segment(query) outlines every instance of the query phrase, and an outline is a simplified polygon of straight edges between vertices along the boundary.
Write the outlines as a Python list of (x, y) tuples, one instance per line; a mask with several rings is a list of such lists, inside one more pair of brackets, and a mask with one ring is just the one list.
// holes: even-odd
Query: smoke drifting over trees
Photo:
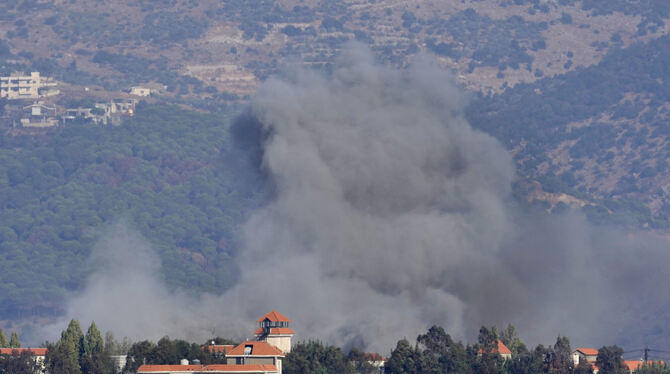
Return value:
[(456, 337), (471, 338), (481, 325), (515, 323), (525, 340), (550, 342), (559, 334), (570, 336), (573, 341), (592, 345), (621, 339), (627, 333), (628, 342), (640, 342), (645, 326), (634, 313), (653, 313), (669, 303), (658, 291), (670, 286), (670, 280), (662, 274), (670, 262), (665, 239), (627, 235), (605, 228), (592, 228), (580, 214), (551, 215), (522, 208), (510, 196), (515, 171), (509, 154), (493, 137), (472, 129), (462, 116), (465, 99), (450, 76), (425, 58), (402, 71), (376, 65), (370, 50), (351, 44), (334, 63), (333, 73), (327, 76), (311, 71), (298, 70), (266, 82), (252, 100), (249, 110), (235, 125), (240, 133), (258, 135), (260, 166), (274, 188), (274, 198), (244, 224), (244, 249), (237, 260), (243, 275), (237, 285), (220, 296), (168, 292), (146, 264), (157, 264), (146, 244), (118, 226), (99, 247), (107, 266), (92, 277), (88, 288), (72, 302), (68, 317), (91, 320), (121, 336), (154, 339), (164, 335), (202, 340), (214, 334), (243, 337), (250, 335), (254, 318), (273, 308), (291, 317), (299, 339), (314, 337), (339, 345), (355, 345), (384, 353), (401, 337), (413, 337), (436, 323)]

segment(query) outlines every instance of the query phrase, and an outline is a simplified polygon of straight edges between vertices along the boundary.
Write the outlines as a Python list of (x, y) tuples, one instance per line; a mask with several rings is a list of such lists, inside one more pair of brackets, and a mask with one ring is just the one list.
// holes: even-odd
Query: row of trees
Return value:
[[(560, 374), (589, 374), (594, 372), (594, 368), (590, 363), (582, 361), (576, 366), (571, 356), (572, 351), (568, 337), (559, 336), (553, 346), (541, 345), (528, 349), (518, 337), (513, 326), (509, 325), (506, 329), (499, 331), (495, 328), (489, 329), (483, 326), (480, 331), (477, 343), (465, 345), (461, 341), (456, 341), (439, 326), (432, 326), (426, 334), (419, 335), (414, 346), (406, 339), (400, 340), (386, 363), (386, 373), (396, 374), (440, 373), (517, 374), (545, 373)], [(600, 347), (595, 365), (601, 374), (628, 374), (629, 370), (622, 358), (623, 350), (617, 345)], [(670, 369), (664, 364), (654, 363), (642, 366), (634, 372), (643, 374), (652, 373), (670, 373)], [(495, 348), (499, 338), (512, 352), (511, 359), (504, 360)]]
[[(86, 374), (90, 373), (101, 374), (135, 373), (142, 364), (165, 364), (178, 365), (183, 358), (192, 362), (197, 360), (204, 365), (225, 363), (225, 355), (205, 349), (202, 344), (193, 343), (178, 339), (173, 340), (166, 336), (156, 343), (146, 340), (131, 344), (128, 339), (124, 339), (122, 343), (117, 342), (112, 333), (107, 333), (104, 340), (94, 321), (84, 335), (78, 320), (72, 320), (66, 329), (62, 332), (60, 340), (54, 343), (47, 343), (47, 353), (45, 361), (46, 371), (50, 374)], [(126, 356), (126, 364), (120, 371), (113, 356)], [(235, 342), (220, 338), (207, 341), (216, 344), (235, 344)]]
[[(519, 338), (513, 325), (509, 325), (503, 329), (481, 327), (476, 344), (466, 344), (456, 341), (440, 326), (433, 326), (424, 334), (419, 335), (414, 343), (404, 339), (399, 340), (385, 364), (385, 373), (393, 374), (448, 373), (473, 374), (536, 374), (540, 373), (563, 374), (592, 374), (595, 366), (583, 360), (577, 365), (574, 364), (569, 338), (560, 335), (553, 346), (539, 345), (533, 348), (527, 347)], [(353, 348), (347, 355), (338, 347), (321, 344), (318, 340), (296, 344), (284, 360), (283, 369), (286, 374), (374, 373), (379, 371), (369, 361), (370, 357)], [(614, 345), (600, 347), (595, 364), (601, 374), (629, 374), (629, 369), (622, 359), (623, 351), (619, 346)], [(669, 366), (657, 362), (642, 365), (634, 371), (640, 374), (670, 374)], [(511, 358), (505, 360), (497, 351), (497, 340), (502, 341), (510, 350), (512, 354)]]
[(173, 340), (168, 337), (163, 337), (156, 343), (147, 340), (135, 343), (130, 348), (127, 353), (127, 362), (123, 372), (128, 374), (135, 373), (140, 366), (144, 364), (179, 364), (182, 359), (186, 359), (190, 362), (197, 361), (204, 365), (215, 364), (226, 364), (224, 353), (214, 352), (203, 348), (212, 341), (216, 344), (236, 344), (235, 342), (225, 339), (219, 338), (215, 338), (204, 345), (193, 343), (178, 339)]
[(106, 343), (94, 322), (89, 326), (85, 336), (78, 321), (73, 319), (66, 329), (62, 332), (60, 340), (54, 343), (47, 343), (47, 353), (45, 359), (45, 367), (50, 374), (76, 374), (85, 373), (116, 374), (116, 368), (111, 356), (116, 353), (118, 345), (110, 334)]
[[(530, 349), (520, 340), (512, 324), (503, 329), (481, 327), (476, 344), (466, 344), (456, 341), (440, 326), (433, 326), (424, 334), (419, 335), (413, 344), (406, 339), (399, 340), (385, 364), (385, 373), (392, 374), (448, 373), (473, 374), (592, 374), (595, 368), (590, 362), (581, 361), (575, 366), (569, 339), (560, 335), (553, 346), (539, 345)], [(225, 363), (225, 355), (205, 348), (212, 340), (203, 345), (164, 337), (156, 343), (147, 340), (131, 344), (126, 339), (122, 345), (108, 332), (104, 338), (93, 321), (84, 335), (78, 320), (72, 320), (57, 342), (46, 344), (47, 350), (44, 368), (48, 374), (133, 374), (142, 364), (179, 364), (181, 359), (196, 360), (204, 365)], [(377, 359), (355, 348), (346, 353), (341, 348), (315, 341), (297, 343), (283, 361), (283, 371), (287, 374), (371, 374), (380, 370), (370, 362)], [(614, 345), (600, 347), (595, 364), (601, 374), (628, 374), (630, 370), (622, 359), (623, 349)], [(0, 373), (33, 374), (40, 370), (30, 352), (15, 353), (0, 357)], [(670, 368), (664, 363), (657, 362), (642, 365), (634, 371), (639, 374), (670, 374)], [(511, 358), (503, 359), (496, 348), (498, 339), (511, 350)], [(112, 358), (117, 355), (126, 355), (126, 365), (120, 372)], [(215, 337), (213, 344), (237, 344), (230, 340)]]
[(299, 343), (293, 346), (291, 353), (287, 354), (283, 363), (283, 372), (287, 374), (319, 373), (324, 374), (331, 373), (352, 374), (359, 373), (364, 374), (375, 373), (378, 369), (373, 366), (368, 362), (364, 353), (357, 349), (352, 349), (347, 355), (340, 348), (330, 345), (325, 345), (321, 342), (317, 341), (309, 341), (307, 342)]
[(0, 348), (20, 348), (21, 346), (18, 333), (14, 331), (11, 335), (10, 339), (8, 340), (6, 335), (3, 329), (0, 329)]

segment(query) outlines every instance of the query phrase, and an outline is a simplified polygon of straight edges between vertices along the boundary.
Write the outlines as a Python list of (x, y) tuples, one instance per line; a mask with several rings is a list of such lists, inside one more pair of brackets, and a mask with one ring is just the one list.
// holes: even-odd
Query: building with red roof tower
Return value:
[(290, 319), (276, 311), (272, 311), (257, 320), (259, 326), (255, 333), (257, 339), (243, 342), (237, 346), (227, 345), (215, 345), (203, 346), (204, 350), (219, 354), (225, 354), (225, 364), (203, 365), (189, 365), (187, 359), (183, 365), (143, 365), (138, 369), (137, 374), (225, 374), (282, 374), (282, 363), (286, 353), (290, 352), (291, 346), (291, 339), (294, 334), (289, 327)]
[(273, 310), (258, 319), (259, 326), (255, 333), (258, 341), (264, 341), (271, 345), (275, 346), (285, 354), (291, 352), (291, 340), (294, 334), (292, 330), (289, 326), (291, 320), (277, 311)]

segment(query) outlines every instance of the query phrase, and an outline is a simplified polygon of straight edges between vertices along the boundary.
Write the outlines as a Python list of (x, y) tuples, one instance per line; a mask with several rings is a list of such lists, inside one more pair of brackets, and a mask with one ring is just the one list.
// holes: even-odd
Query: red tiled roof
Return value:
[[(644, 363), (644, 361), (640, 360), (627, 360), (629, 361), (624, 361), (624, 364), (628, 367), (630, 371), (635, 371), (642, 367)], [(661, 360), (659, 361), (647, 361), (647, 365), (654, 365), (652, 364), (659, 365), (663, 365), (665, 362)]]
[(218, 364), (214, 365), (209, 365), (202, 368), (202, 372), (209, 372), (232, 373), (246, 373), (250, 372), (255, 373), (259, 372), (263, 373), (272, 372), (277, 372), (277, 368), (273, 365), (267, 364), (243, 365), (231, 365)]
[(201, 365), (143, 365), (138, 368), (137, 373), (154, 373), (177, 372), (188, 372), (199, 371), (204, 367)]
[(247, 346), (251, 346), (251, 356), (284, 356), (283, 352), (277, 348), (271, 345), (264, 341), (246, 341), (237, 346), (228, 352), (226, 356), (245, 356), (245, 349)]
[(598, 354), (598, 350), (593, 348), (588, 348), (580, 347), (575, 350), (578, 351), (586, 355), (596, 355)]
[(377, 353), (364, 353), (364, 356), (365, 360), (370, 361), (386, 361), (386, 359), (382, 356)]
[(497, 343), (497, 349), (499, 354), (512, 354), (512, 353), (501, 340), (498, 340)]
[(274, 322), (291, 322), (291, 320), (285, 316), (278, 312), (274, 310), (273, 310), (258, 319), (257, 322), (261, 322), (267, 319), (268, 320)]
[(45, 356), (48, 349), (44, 348), (0, 348), (0, 354), (12, 355), (14, 350), (15, 351), (16, 351), (20, 354), (25, 351), (28, 351), (32, 353), (36, 356)]
[[(494, 352), (502, 355), (503, 354), (509, 354), (511, 355), (512, 353), (501, 340), (498, 339), (497, 342), (497, 346), (498, 347), (494, 348)], [(482, 348), (480, 348), (478, 352), (480, 354), (484, 352)]]
[(632, 360), (630, 361), (624, 361), (624, 364), (628, 367), (630, 371), (634, 371), (638, 369), (644, 363), (645, 362), (637, 360), (633, 361)]
[[(270, 334), (287, 335), (293, 335), (294, 333), (292, 329), (288, 328), (271, 328), (270, 330)], [(256, 335), (264, 335), (265, 333), (265, 329), (261, 327), (260, 327), (253, 333)]]
[(235, 346), (233, 345), (210, 345), (206, 346), (203, 346), (203, 350), (206, 350), (213, 353), (227, 353)]

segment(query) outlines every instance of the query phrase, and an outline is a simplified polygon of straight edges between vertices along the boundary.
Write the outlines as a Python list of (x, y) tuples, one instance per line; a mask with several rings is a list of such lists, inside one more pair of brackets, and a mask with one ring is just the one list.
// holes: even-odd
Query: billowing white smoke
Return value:
[[(273, 201), (253, 215), (244, 227), (244, 249), (238, 261), (243, 274), (238, 284), (221, 296), (205, 295), (197, 297), (171, 293), (156, 279), (148, 246), (119, 226), (97, 248), (109, 264), (92, 277), (86, 290), (70, 304), (68, 315), (136, 339), (156, 339), (164, 335), (202, 341), (213, 334), (231, 337), (250, 337), (255, 318), (274, 308), (292, 318), (298, 339), (316, 338), (340, 345), (356, 345), (385, 354), (400, 337), (414, 338), (432, 324), (441, 324), (455, 337), (470, 338), (482, 324), (514, 323), (530, 343), (550, 342), (560, 333), (586, 344), (609, 344), (631, 322), (632, 307), (655, 297), (639, 292), (649, 286), (662, 287), (670, 283), (658, 270), (669, 263), (666, 241), (624, 235), (590, 227), (581, 216), (571, 214), (555, 217), (521, 211), (509, 197), (514, 171), (510, 156), (496, 140), (471, 128), (460, 113), (465, 101), (448, 73), (423, 60), (402, 71), (376, 65), (371, 52), (355, 44), (345, 49), (328, 78), (312, 71), (298, 70), (285, 79), (267, 80), (252, 101), (247, 126), (263, 126), (262, 166), (277, 189)], [(668, 302), (656, 298), (653, 308)], [(643, 252), (646, 260), (636, 259)]]

